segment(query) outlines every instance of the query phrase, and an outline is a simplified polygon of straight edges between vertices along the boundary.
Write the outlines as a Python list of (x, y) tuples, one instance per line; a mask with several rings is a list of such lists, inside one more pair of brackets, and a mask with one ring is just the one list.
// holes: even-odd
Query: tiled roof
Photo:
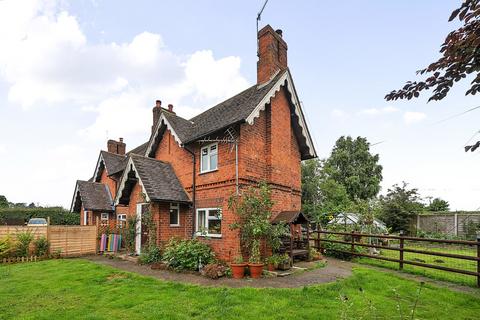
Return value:
[(207, 110), (191, 119), (190, 120), (194, 124), (186, 139), (181, 139), (184, 143), (188, 143), (214, 132), (245, 120), (250, 115), (260, 102), (267, 94), (286, 71), (283, 71), (264, 86), (259, 86), (255, 85)]
[(72, 211), (79, 212), (82, 205), (85, 210), (97, 211), (110, 212), (114, 212), (113, 202), (112, 198), (108, 189), (106, 185), (100, 183), (78, 180), (74, 196), (72, 203)]
[(107, 170), (108, 174), (113, 174), (121, 164), (124, 160), (126, 158), (124, 155), (120, 155), (112, 153), (105, 151), (101, 151), (101, 155), (104, 161), (104, 164)]
[[(131, 169), (136, 171), (136, 172), (141, 181), (147, 195), (151, 201), (163, 201), (186, 202), (190, 202), (190, 200), (175, 174), (173, 169), (169, 163), (150, 158), (132, 154), (130, 157), (133, 163), (134, 168)], [(130, 172), (124, 172), (124, 176), (130, 174)], [(125, 196), (129, 197), (130, 196), (121, 194), (122, 199)]]
[(274, 224), (279, 223), (288, 223), (299, 224), (304, 223), (309, 221), (308, 219), (302, 212), (298, 211), (283, 211), (279, 213), (270, 221)]

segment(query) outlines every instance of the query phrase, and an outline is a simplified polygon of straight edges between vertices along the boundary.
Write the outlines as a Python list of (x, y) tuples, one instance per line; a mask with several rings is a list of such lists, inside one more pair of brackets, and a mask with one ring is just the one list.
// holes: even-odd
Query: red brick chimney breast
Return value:
[(107, 151), (111, 153), (122, 155), (125, 155), (126, 151), (126, 145), (123, 141), (123, 138), (119, 138), (119, 141), (116, 141), (111, 139), (107, 141)]
[(287, 52), (288, 48), (287, 43), (282, 39), (283, 33), (280, 29), (275, 31), (273, 29), (270, 25), (267, 25), (258, 32), (258, 52), (257, 73), (257, 84), (260, 85), (270, 80), (275, 75), (277, 71), (282, 71), (287, 69)]

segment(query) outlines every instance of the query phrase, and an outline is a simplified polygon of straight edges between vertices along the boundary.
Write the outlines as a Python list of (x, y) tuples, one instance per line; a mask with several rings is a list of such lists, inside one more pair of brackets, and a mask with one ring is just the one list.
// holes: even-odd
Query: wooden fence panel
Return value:
[(79, 256), (89, 254), (95, 254), (97, 249), (97, 226), (59, 226), (37, 227), (15, 226), (0, 226), (0, 239), (9, 235), (14, 239), (18, 233), (29, 231), (33, 233), (35, 239), (44, 236), (50, 241), (50, 253), (60, 253), (61, 256)]
[(49, 232), (50, 250), (52, 253), (59, 252), (63, 256), (78, 256), (88, 254), (95, 254), (97, 247), (97, 226), (49, 226)]
[(33, 233), (35, 239), (36, 239), (43, 236), (47, 238), (48, 228), (49, 227), (37, 227), (17, 226), (0, 226), (0, 238), (3, 238), (9, 235), (13, 238), (15, 238), (17, 234), (29, 231)]

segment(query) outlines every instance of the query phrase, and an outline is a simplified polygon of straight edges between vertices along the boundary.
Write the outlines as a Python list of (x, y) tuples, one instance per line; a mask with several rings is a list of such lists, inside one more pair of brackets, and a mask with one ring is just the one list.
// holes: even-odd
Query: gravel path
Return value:
[(198, 285), (220, 287), (220, 286), (237, 287), (280, 288), (291, 288), (331, 282), (350, 276), (352, 273), (352, 267), (354, 264), (335, 259), (329, 258), (326, 267), (320, 268), (298, 273), (283, 277), (271, 277), (254, 280), (246, 279), (234, 279), (225, 277), (215, 280), (209, 279), (197, 274), (181, 273), (165, 270), (152, 270), (147, 266), (141, 265), (128, 261), (117, 259), (110, 259), (103, 256), (90, 256), (85, 259), (99, 264), (106, 265), (125, 271), (134, 272), (143, 275), (157, 278), (168, 281), (172, 281)]

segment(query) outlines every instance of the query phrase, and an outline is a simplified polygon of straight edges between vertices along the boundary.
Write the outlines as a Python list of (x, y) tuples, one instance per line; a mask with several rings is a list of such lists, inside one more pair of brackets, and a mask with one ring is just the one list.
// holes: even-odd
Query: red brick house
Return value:
[[(257, 65), (257, 83), (244, 91), (222, 102), (189, 120), (176, 115), (171, 104), (165, 110), (158, 100), (153, 110), (153, 124), (151, 134), (147, 142), (126, 153), (126, 146), (122, 139), (118, 141), (108, 140), (108, 151), (100, 151), (93, 178), (89, 181), (78, 181), (72, 203), (72, 210), (80, 213), (82, 225), (94, 223), (97, 216), (103, 224), (123, 224), (128, 215), (140, 216), (149, 209), (157, 223), (157, 238), (160, 245), (174, 236), (185, 238), (197, 237), (209, 243), (220, 259), (229, 260), (240, 251), (239, 232), (230, 230), (229, 226), (235, 219), (235, 214), (228, 209), (228, 197), (244, 188), (265, 180), (270, 186), (274, 203), (273, 215), (286, 211), (293, 212), (301, 210), (301, 161), (316, 157), (314, 145), (307, 126), (287, 62), (287, 45), (280, 30), (275, 31), (268, 25), (258, 32), (259, 58)], [(137, 253), (141, 250), (143, 229), (137, 237)]]

